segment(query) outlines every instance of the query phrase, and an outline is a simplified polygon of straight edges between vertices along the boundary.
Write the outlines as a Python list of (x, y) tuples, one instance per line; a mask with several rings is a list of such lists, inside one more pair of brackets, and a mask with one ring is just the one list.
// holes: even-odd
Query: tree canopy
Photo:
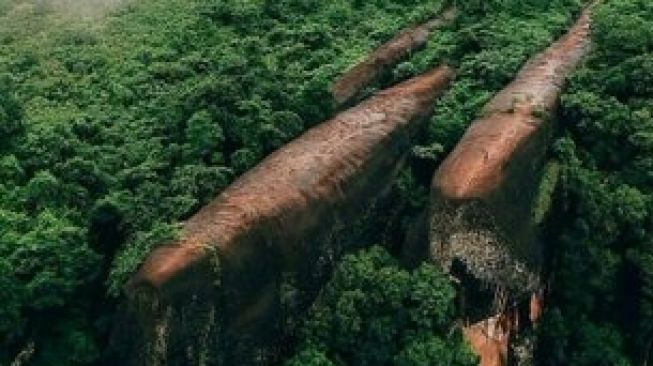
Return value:
[(462, 338), (461, 327), (454, 323), (454, 303), (455, 291), (448, 278), (433, 264), (424, 264), (412, 271), (402, 269), (397, 260), (381, 247), (376, 246), (355, 254), (345, 256), (339, 263), (331, 279), (324, 287), (298, 330), (299, 347), (296, 354), (285, 364), (289, 366), (300, 365), (377, 365), (394, 364), (403, 366), (424, 365), (474, 365), (478, 362)]

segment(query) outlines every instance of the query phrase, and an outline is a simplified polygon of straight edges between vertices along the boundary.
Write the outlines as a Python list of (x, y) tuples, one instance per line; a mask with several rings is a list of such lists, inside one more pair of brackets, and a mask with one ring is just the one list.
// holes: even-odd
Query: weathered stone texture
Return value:
[(468, 270), (479, 279), (491, 285), (527, 292), (537, 289), (537, 264), (541, 257), (539, 248), (535, 243), (535, 230), (531, 217), (531, 207), (553, 128), (551, 116), (556, 110), (560, 93), (566, 79), (588, 51), (590, 44), (590, 14), (588, 8), (567, 34), (525, 65), (513, 82), (495, 96), (485, 107), (481, 118), (472, 124), (459, 143), (438, 169), (432, 182), (431, 229), (430, 237), (432, 257), (444, 264), (447, 269), (453, 259), (457, 258), (466, 264)]
[(411, 143), (411, 137), (425, 118), (431, 113), (435, 98), (443, 92), (454, 77), (453, 70), (444, 66), (377, 94), (364, 102), (315, 127), (268, 157), (252, 170), (246, 173), (185, 223), (179, 241), (154, 250), (127, 287), (133, 321), (134, 332), (143, 344), (130, 352), (146, 353), (130, 360), (134, 364), (201, 364), (196, 357), (204, 353), (209, 358), (216, 348), (227, 347), (224, 338), (225, 331), (255, 339), (254, 344), (278, 334), (273, 316), (279, 312), (279, 289), (283, 271), (295, 271), (309, 283), (320, 261), (335, 259), (323, 258), (325, 251), (318, 247), (316, 237), (319, 233), (328, 232), (336, 221), (347, 222), (354, 218), (390, 185), (400, 168)]
[(477, 292), (492, 291), (509, 294), (509, 298), (497, 304), (472, 304), (472, 307), (485, 309), (487, 319), (466, 328), (465, 335), (474, 350), (481, 358), (481, 366), (507, 366), (511, 355), (519, 362), (532, 356), (532, 344), (528, 338), (520, 345), (512, 344), (511, 335), (520, 330), (518, 311), (521, 301), (530, 306), (530, 319), (535, 325), (541, 313), (540, 294), (528, 303), (528, 295), (540, 289), (539, 266), (542, 255), (536, 237), (536, 229), (532, 215), (532, 207), (553, 128), (552, 116), (555, 112), (560, 94), (566, 79), (588, 51), (590, 44), (590, 8), (588, 8), (569, 32), (546, 50), (529, 61), (511, 84), (501, 91), (485, 106), (482, 116), (473, 123), (454, 150), (439, 168), (433, 178), (430, 214), (430, 256), (449, 270), (455, 262), (465, 265), (465, 273), (461, 282), (461, 296), (479, 296)]

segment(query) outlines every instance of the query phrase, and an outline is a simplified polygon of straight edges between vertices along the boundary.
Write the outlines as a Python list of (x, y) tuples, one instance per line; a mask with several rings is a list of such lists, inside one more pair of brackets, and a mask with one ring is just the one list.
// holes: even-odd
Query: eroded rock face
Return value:
[[(463, 327), (463, 334), (472, 349), (480, 357), (480, 366), (505, 366), (510, 365), (525, 366), (534, 364), (533, 354), (536, 342), (535, 333), (522, 331), (527, 328), (525, 323), (531, 325), (538, 324), (533, 322), (534, 316), (540, 316), (531, 311), (528, 317), (531, 321), (529, 324), (527, 319), (520, 319), (519, 309), (513, 307), (506, 311)], [(535, 298), (539, 295), (534, 295), (534, 301), (540, 301)]]
[(256, 344), (277, 333), (274, 318), (279, 306), (279, 287), (283, 271), (294, 271), (304, 282), (310, 282), (321, 262), (334, 260), (314, 241), (314, 235), (328, 230), (335, 221), (346, 221), (356, 215), (391, 184), (402, 163), (419, 122), (430, 114), (435, 98), (444, 91), (454, 76), (452, 69), (443, 66), (378, 94), (359, 105), (312, 129), (270, 156), (227, 188), (222, 194), (186, 222), (178, 242), (155, 249), (129, 284), (126, 290), (130, 301), (125, 329), (118, 332), (134, 338), (132, 343), (140, 343), (123, 352), (132, 364), (214, 364), (221, 359), (220, 349), (230, 347), (225, 339), (227, 333), (252, 338)]
[(430, 33), (439, 28), (451, 22), (456, 17), (456, 12), (455, 8), (450, 8), (439, 17), (421, 25), (404, 30), (398, 35), (378, 48), (364, 60), (348, 71), (336, 80), (332, 87), (332, 93), (337, 103), (345, 103), (353, 98), (358, 94), (366, 87), (376, 80), (393, 66), (405, 59), (413, 52), (421, 48), (427, 43)]
[(476, 277), (487, 283), (520, 291), (532, 291), (537, 287), (537, 265), (540, 255), (534, 240), (534, 228), (531, 222), (531, 205), (544, 160), (545, 153), (552, 134), (553, 121), (549, 117), (557, 107), (559, 95), (566, 79), (587, 52), (590, 44), (590, 14), (588, 9), (567, 34), (525, 65), (514, 81), (498, 94), (486, 105), (482, 117), (473, 123), (460, 142), (439, 168), (432, 180), (431, 241), (431, 256), (448, 267), (454, 258), (460, 259)]
[[(556, 110), (560, 93), (566, 79), (588, 51), (590, 44), (590, 9), (587, 9), (567, 34), (525, 65), (514, 81), (498, 94), (485, 106), (482, 117), (473, 123), (454, 150), (441, 165), (433, 178), (430, 214), (430, 256), (451, 271), (452, 264), (462, 264), (465, 276), (474, 280), (461, 284), (462, 291), (478, 291), (477, 281), (481, 283), (482, 291), (509, 294), (508, 299), (497, 304), (487, 304), (485, 316), (489, 318), (467, 328), (465, 334), (476, 352), (481, 356), (481, 365), (506, 365), (509, 357), (511, 334), (519, 330), (520, 325), (504, 326), (494, 314), (507, 314), (509, 307), (516, 308), (523, 302), (531, 307), (530, 321), (536, 322), (541, 312), (541, 301), (528, 304), (529, 294), (537, 292), (541, 285), (539, 278), (540, 249), (536, 241), (536, 229), (532, 217), (532, 206), (543, 166), (547, 146), (552, 136), (553, 122), (550, 117)], [(484, 304), (471, 304), (477, 308)]]

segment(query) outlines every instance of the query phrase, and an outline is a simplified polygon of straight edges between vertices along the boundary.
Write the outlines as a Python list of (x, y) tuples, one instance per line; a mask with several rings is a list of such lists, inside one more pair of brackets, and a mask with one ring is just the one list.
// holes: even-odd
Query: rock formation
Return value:
[[(473, 300), (477, 314), (464, 314), (474, 322), (503, 312), (516, 303), (528, 301), (531, 293), (539, 289), (539, 263), (542, 258), (532, 217), (532, 206), (553, 128), (552, 116), (556, 110), (560, 93), (566, 79), (588, 51), (590, 44), (590, 9), (587, 9), (567, 34), (525, 65), (513, 82), (495, 96), (485, 107), (480, 118), (473, 123), (454, 150), (441, 165), (433, 178), (430, 214), (430, 255), (456, 276), (463, 277), (462, 292), (478, 293), (465, 295)], [(494, 302), (478, 314), (480, 292), (508, 293), (508, 301)], [(468, 333), (478, 335), (473, 328)], [(476, 348), (486, 357), (482, 349)]]
[(450, 8), (439, 17), (429, 21), (421, 25), (404, 30), (398, 35), (378, 48), (361, 62), (339, 77), (332, 86), (332, 93), (337, 103), (345, 103), (353, 98), (373, 82), (378, 79), (395, 65), (399, 62), (405, 59), (413, 52), (421, 48), (427, 43), (430, 33), (454, 20), (456, 13), (455, 8)]
[[(214, 364), (227, 353), (237, 354), (226, 340), (243, 336), (264, 343), (278, 335), (275, 318), (279, 305), (279, 288), (283, 272), (294, 272), (303, 282), (311, 282), (322, 262), (332, 262), (339, 253), (320, 248), (315, 236), (328, 231), (336, 220), (346, 221), (355, 216), (390, 185), (400, 168), (411, 143), (411, 137), (425, 118), (431, 113), (435, 98), (444, 91), (455, 74), (450, 68), (444, 66), (379, 93), (362, 103), (315, 127), (268, 157), (240, 178), (184, 224), (179, 240), (154, 250), (127, 287), (129, 302), (122, 328), (117, 331), (124, 363), (143, 365), (201, 365), (210, 360)], [(253, 358), (257, 357), (253, 347), (247, 350)]]
[(539, 253), (531, 244), (534, 234), (531, 222), (531, 204), (554, 123), (550, 117), (555, 111), (561, 89), (567, 77), (587, 52), (589, 44), (590, 17), (588, 9), (568, 34), (526, 64), (514, 81), (494, 97), (484, 109), (482, 117), (473, 123), (454, 150), (445, 160), (435, 174), (432, 184), (431, 229), (431, 255), (449, 268), (453, 259), (460, 259), (475, 277), (489, 283), (517, 289), (534, 289), (537, 281), (529, 276), (528, 262), (536, 260)]

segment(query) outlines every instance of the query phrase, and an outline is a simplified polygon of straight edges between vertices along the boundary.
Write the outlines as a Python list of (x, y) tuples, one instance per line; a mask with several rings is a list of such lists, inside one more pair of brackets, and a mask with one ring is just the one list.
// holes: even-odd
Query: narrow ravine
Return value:
[(505, 365), (508, 359), (509, 338), (517, 323), (520, 304), (540, 304), (539, 292), (542, 286), (539, 275), (542, 258), (541, 249), (537, 241), (537, 229), (532, 219), (533, 203), (554, 126), (554, 115), (565, 80), (588, 52), (590, 44), (590, 8), (585, 10), (577, 22), (566, 35), (527, 63), (512, 83), (494, 97), (485, 107), (480, 118), (473, 123), (456, 147), (437, 170), (432, 182), (430, 246), (430, 256), (460, 280), (463, 318), (476, 324), (467, 328), (466, 333), (475, 349), (482, 357), (482, 366)]

